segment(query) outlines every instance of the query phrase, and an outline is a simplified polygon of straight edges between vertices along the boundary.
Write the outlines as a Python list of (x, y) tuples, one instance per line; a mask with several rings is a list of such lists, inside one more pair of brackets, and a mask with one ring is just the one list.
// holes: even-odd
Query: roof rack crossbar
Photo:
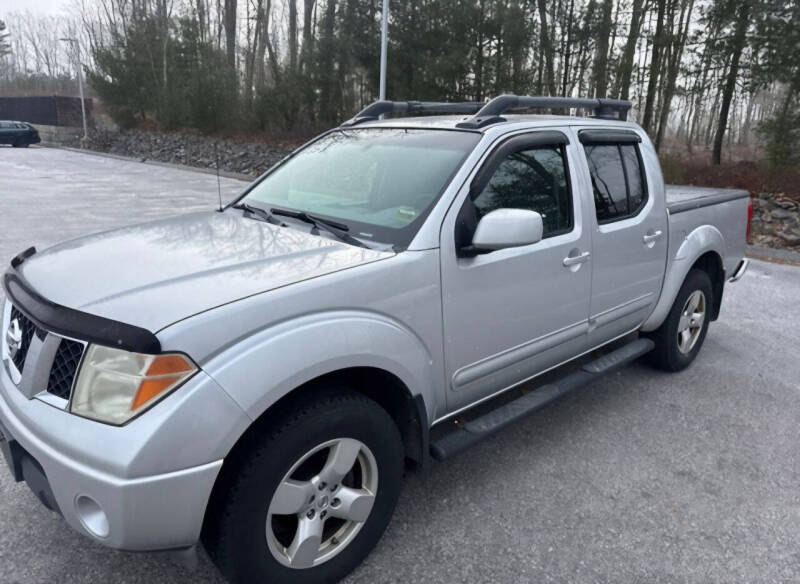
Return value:
[(457, 125), (458, 127), (472, 129), (503, 121), (502, 114), (512, 110), (529, 109), (561, 109), (572, 108), (593, 110), (595, 117), (607, 119), (626, 120), (628, 111), (632, 105), (630, 101), (614, 99), (596, 98), (581, 98), (538, 96), (501, 95), (493, 99), (471, 117)]
[(431, 113), (474, 114), (487, 104), (480, 102), (460, 102), (456, 103), (440, 102), (424, 102), (416, 101), (396, 102), (383, 100), (375, 102), (365, 108), (351, 119), (341, 124), (343, 126), (353, 126), (368, 121), (378, 120), (382, 115), (389, 114), (426, 112)]

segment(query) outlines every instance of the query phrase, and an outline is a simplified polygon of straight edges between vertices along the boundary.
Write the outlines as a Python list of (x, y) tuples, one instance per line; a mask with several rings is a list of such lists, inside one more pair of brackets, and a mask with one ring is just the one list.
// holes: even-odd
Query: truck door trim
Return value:
[(654, 293), (650, 292), (599, 313), (589, 318), (589, 322), (591, 330), (605, 325), (619, 318), (624, 317), (651, 306)]
[(452, 376), (452, 388), (457, 391), (474, 382), (557, 346), (586, 334), (589, 327), (588, 320), (584, 320), (526, 342), (458, 369)]

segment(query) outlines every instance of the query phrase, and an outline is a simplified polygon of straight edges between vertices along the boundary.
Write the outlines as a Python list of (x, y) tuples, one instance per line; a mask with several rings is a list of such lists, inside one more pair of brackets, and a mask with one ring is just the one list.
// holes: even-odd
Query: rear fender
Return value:
[(434, 368), (435, 361), (423, 341), (409, 329), (395, 320), (381, 314), (363, 311), (328, 311), (312, 314), (273, 325), (231, 347), (204, 364), (204, 369), (254, 421), (276, 402), (296, 388), (325, 374), (356, 367), (370, 367), (387, 371), (401, 380), (414, 396), (422, 395), (429, 418), (437, 411), (437, 395)]
[(659, 327), (666, 318), (689, 271), (698, 259), (704, 254), (710, 251), (715, 252), (721, 259), (725, 257), (725, 246), (722, 234), (716, 227), (709, 225), (703, 225), (695, 229), (685, 237), (674, 256), (667, 264), (667, 272), (659, 301), (650, 316), (640, 329), (645, 332), (653, 331)]

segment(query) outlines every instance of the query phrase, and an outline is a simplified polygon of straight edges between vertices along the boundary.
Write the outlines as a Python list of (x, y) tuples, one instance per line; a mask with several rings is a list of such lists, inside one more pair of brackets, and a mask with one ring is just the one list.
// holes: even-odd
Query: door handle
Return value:
[(657, 230), (651, 234), (647, 234), (643, 236), (643, 240), (645, 244), (651, 243), (661, 238), (662, 234), (663, 234), (661, 230)]
[(584, 252), (580, 254), (575, 256), (569, 256), (564, 258), (562, 262), (563, 266), (568, 267), (586, 262), (590, 256), (590, 252)]

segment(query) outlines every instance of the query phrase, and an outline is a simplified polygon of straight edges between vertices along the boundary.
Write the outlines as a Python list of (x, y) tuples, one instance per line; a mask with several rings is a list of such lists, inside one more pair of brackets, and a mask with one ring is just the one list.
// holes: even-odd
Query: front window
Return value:
[(378, 128), (336, 130), (312, 143), (253, 187), (244, 199), (248, 204), (269, 210), (274, 208), (305, 212), (346, 225), (351, 235), (363, 241), (389, 244), (400, 250), (408, 245), (430, 210), (466, 157), (480, 139), (479, 134), (456, 131)]
[(572, 227), (572, 198), (570, 193), (563, 145), (539, 147), (512, 153), (501, 163), (484, 189), (474, 200), (478, 220), (493, 210), (504, 208), (526, 209), (540, 213), (543, 221), (543, 238), (569, 232)]

